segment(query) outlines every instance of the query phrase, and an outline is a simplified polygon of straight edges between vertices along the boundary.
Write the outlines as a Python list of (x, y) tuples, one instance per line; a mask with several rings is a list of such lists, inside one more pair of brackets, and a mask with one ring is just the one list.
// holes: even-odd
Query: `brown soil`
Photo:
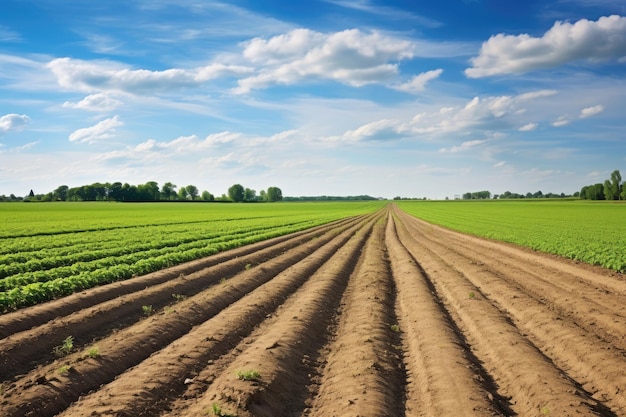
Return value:
[[(0, 416), (356, 416), (626, 416), (626, 282), (615, 273), (509, 245), (464, 235), (422, 222), (390, 205), (385, 210), (219, 254), (205, 259), (0, 316)], [(74, 337), (74, 347), (69, 355), (57, 358), (52, 352), (68, 335)], [(151, 306), (152, 313), (146, 318), (143, 306)]]

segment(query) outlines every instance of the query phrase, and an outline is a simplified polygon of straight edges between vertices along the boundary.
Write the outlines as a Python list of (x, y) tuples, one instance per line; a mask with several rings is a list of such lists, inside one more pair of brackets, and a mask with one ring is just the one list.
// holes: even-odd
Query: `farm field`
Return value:
[(426, 221), (467, 233), (512, 243), (519, 245), (619, 271), (626, 272), (626, 203), (613, 201), (519, 200), (491, 201), (401, 201), (397, 203), (402, 209)]
[(284, 203), (242, 205), (238, 204), (207, 204), (153, 203), (131, 204), (102, 203), (0, 204), (0, 313), (64, 296), (78, 291), (148, 273), (262, 240), (302, 230), (349, 216), (372, 211), (383, 204), (375, 202), (361, 203), (288, 204)]
[(0, 315), (0, 416), (460, 416), (626, 416), (626, 282), (615, 272), (452, 231), (417, 219), (393, 203), (301, 231), (225, 251), (192, 262), (80, 292), (67, 297)]

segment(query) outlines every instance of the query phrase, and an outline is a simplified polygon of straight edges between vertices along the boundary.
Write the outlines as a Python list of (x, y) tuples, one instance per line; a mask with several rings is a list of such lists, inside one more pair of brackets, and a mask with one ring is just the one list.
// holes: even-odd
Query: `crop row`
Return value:
[(626, 272), (626, 204), (607, 202), (561, 201), (460, 201), (438, 202), (403, 202), (397, 203), (401, 208), (411, 214), (424, 220), (466, 233), (512, 243), (579, 261), (612, 269), (617, 271)]

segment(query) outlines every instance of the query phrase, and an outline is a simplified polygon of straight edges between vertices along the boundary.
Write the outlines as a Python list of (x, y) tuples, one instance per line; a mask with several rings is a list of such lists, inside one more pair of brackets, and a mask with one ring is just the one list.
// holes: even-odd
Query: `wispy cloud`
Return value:
[(442, 69), (438, 69), (425, 72), (415, 76), (409, 81), (405, 83), (396, 85), (392, 85), (392, 88), (412, 94), (416, 94), (424, 91), (427, 83), (435, 79), (439, 78), (443, 71)]
[(106, 112), (111, 111), (123, 105), (121, 101), (102, 93), (95, 93), (97, 94), (88, 95), (80, 101), (75, 103), (66, 101), (63, 105), (64, 108), (80, 109), (89, 111)]
[(521, 132), (529, 132), (535, 130), (538, 126), (538, 124), (536, 123), (528, 123), (518, 129)]
[(482, 45), (479, 55), (471, 60), (472, 68), (465, 69), (465, 73), (469, 78), (474, 78), (513, 73), (523, 73), (535, 70), (555, 67), (572, 61), (581, 60), (595, 61), (612, 59), (616, 60), (626, 56), (626, 17), (613, 15), (606, 17), (600, 17), (596, 22), (582, 19), (573, 24), (566, 22), (558, 22), (540, 38), (533, 37), (527, 34), (517, 35), (510, 35), (500, 34), (493, 36)]
[(398, 20), (410, 20), (423, 27), (428, 28), (435, 28), (443, 26), (443, 24), (437, 20), (418, 15), (406, 10), (385, 6), (376, 5), (371, 0), (323, 0), (329, 3), (334, 4), (338, 6), (371, 14), (389, 19)]
[(114, 117), (103, 120), (92, 126), (86, 128), (82, 128), (75, 131), (69, 136), (69, 141), (72, 142), (90, 143), (109, 138), (114, 137), (117, 127), (123, 126), (123, 122), (120, 121), (118, 116), (114, 116)]
[(589, 107), (582, 109), (580, 115), (578, 116), (582, 119), (594, 116), (604, 111), (604, 107), (601, 105), (594, 105), (596, 106)]

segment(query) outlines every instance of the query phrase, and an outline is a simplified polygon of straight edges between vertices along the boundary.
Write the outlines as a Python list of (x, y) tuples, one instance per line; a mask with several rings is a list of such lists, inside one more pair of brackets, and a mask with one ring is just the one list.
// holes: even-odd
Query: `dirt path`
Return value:
[[(460, 234), (422, 222), (390, 205), (382, 211), (249, 246), (150, 275), (88, 291), (0, 317), (0, 416), (210, 416), (626, 416), (626, 281), (614, 273), (508, 245)], [(68, 356), (56, 357), (51, 351), (70, 335), (75, 343)]]

